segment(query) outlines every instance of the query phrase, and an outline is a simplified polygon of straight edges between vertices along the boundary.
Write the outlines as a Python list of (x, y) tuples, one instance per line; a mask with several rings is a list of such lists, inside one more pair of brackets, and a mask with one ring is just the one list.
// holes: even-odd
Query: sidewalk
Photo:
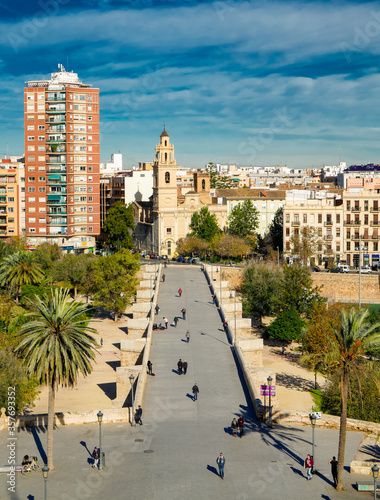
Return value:
[[(276, 426), (270, 431), (256, 421), (229, 344), (205, 279), (199, 267), (167, 267), (165, 283), (161, 283), (158, 303), (161, 309), (155, 320), (159, 323), (164, 315), (172, 322), (175, 315), (179, 316), (183, 306), (187, 309), (187, 321), (179, 319), (177, 328), (170, 326), (167, 331), (154, 331), (151, 359), (156, 376), (148, 378), (143, 407), (143, 425), (133, 428), (127, 423), (103, 425), (103, 450), (106, 454), (107, 467), (103, 472), (92, 469), (88, 463), (89, 453), (98, 442), (98, 425), (62, 426), (55, 431), (55, 459), (56, 471), (49, 475), (49, 493), (57, 500), (71, 500), (106, 496), (111, 500), (137, 499), (168, 500), (180, 498), (185, 500), (230, 498), (241, 500), (268, 498), (291, 500), (302, 498), (310, 500), (371, 498), (369, 494), (356, 492), (351, 486), (357, 478), (345, 473), (345, 493), (336, 493), (332, 486), (328, 462), (332, 455), (337, 455), (338, 431), (317, 429), (315, 433), (316, 444), (315, 457), (319, 475), (308, 481), (304, 478), (303, 461), (307, 453), (311, 453), (311, 429)], [(28, 476), (17, 476), (17, 495), (7, 495), (5, 480), (0, 483), (0, 498), (25, 499), (42, 499), (43, 484), (42, 473), (33, 473)], [(28, 453), (43, 457), (47, 439), (43, 432), (31, 430), (18, 432), (18, 456)], [(232, 418), (242, 413), (246, 420), (246, 432), (242, 439), (232, 437), (229, 428)], [(362, 438), (361, 433), (348, 433), (345, 463), (349, 464)], [(226, 457), (225, 480), (221, 481), (217, 474), (215, 459), (221, 451)], [(6, 433), (0, 433), (0, 463), (6, 463)], [(188, 374), (179, 376), (176, 372), (178, 358), (189, 362)], [(194, 402), (190, 396), (194, 381), (198, 384), (200, 391), (198, 402)], [(187, 328), (192, 333), (189, 345), (184, 341)], [(184, 294), (179, 299), (177, 291), (180, 286)]]

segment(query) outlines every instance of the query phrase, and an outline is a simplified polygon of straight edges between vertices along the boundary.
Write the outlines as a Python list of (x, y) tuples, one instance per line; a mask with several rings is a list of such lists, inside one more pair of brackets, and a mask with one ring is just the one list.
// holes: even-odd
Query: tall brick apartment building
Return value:
[(25, 213), (26, 235), (32, 248), (46, 241), (58, 244), (63, 250), (79, 252), (92, 251), (95, 247), (95, 238), (100, 232), (100, 184), (99, 161), (99, 90), (81, 82), (76, 73), (66, 71), (60, 64), (60, 70), (52, 74), (50, 80), (27, 81), (24, 93), (25, 132)]

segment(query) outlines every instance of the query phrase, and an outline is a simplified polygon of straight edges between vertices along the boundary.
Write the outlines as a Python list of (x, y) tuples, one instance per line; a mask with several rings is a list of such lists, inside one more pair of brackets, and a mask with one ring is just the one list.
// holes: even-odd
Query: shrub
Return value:
[(294, 310), (281, 312), (273, 322), (268, 326), (267, 330), (267, 334), (272, 338), (277, 340), (290, 341), (298, 341), (301, 339), (302, 331), (304, 327), (304, 323), (301, 319), (298, 313)]

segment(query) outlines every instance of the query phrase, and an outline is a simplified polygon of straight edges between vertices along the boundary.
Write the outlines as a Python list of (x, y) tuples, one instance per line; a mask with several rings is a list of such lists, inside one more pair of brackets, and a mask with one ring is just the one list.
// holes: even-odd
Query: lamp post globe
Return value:
[(374, 500), (378, 499), (377, 498), (377, 480), (379, 473), (379, 468), (376, 463), (371, 469), (374, 480)]
[(42, 472), (44, 480), (44, 500), (47, 500), (47, 484), (48, 474), (49, 470), (50, 470), (48, 466), (44, 465), (41, 470), (42, 470)]

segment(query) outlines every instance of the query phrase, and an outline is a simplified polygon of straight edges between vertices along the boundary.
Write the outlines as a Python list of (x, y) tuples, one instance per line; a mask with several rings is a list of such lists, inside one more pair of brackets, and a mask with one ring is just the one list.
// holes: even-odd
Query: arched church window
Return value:
[(167, 140), (165, 140), (165, 146), (167, 146)]
[(202, 181), (202, 190), (205, 190), (206, 184), (204, 178)]
[(165, 163), (167, 160), (167, 153), (165, 153)]
[(165, 183), (170, 183), (170, 174), (171, 173), (167, 172), (165, 174)]

